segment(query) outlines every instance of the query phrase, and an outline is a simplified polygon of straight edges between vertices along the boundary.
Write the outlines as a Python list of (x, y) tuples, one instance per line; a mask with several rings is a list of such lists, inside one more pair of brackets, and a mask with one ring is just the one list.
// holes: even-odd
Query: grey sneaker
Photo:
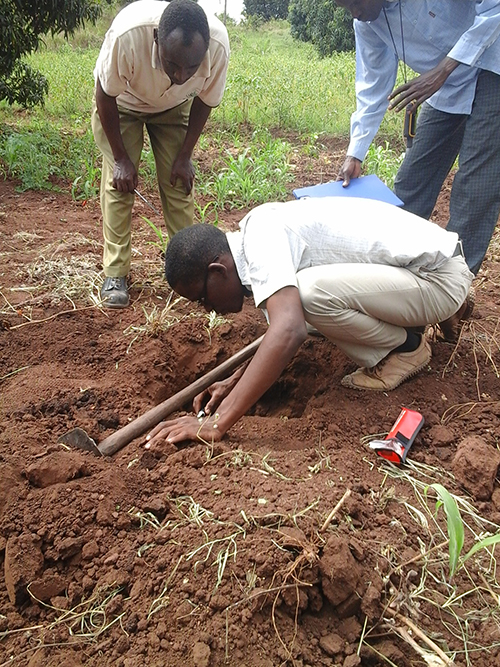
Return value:
[(129, 304), (129, 297), (126, 277), (108, 277), (105, 278), (100, 294), (104, 307), (117, 309), (122, 308), (126, 308)]

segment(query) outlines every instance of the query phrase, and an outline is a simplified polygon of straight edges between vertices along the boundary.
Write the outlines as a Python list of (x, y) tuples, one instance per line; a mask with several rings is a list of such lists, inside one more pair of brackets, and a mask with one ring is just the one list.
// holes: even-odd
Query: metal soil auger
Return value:
[(113, 433), (98, 444), (81, 428), (75, 428), (60, 437), (57, 441), (65, 445), (92, 452), (98, 456), (109, 456), (117, 452), (136, 438), (139, 437), (153, 428), (161, 421), (177, 410), (181, 409), (185, 403), (191, 400), (199, 393), (208, 388), (211, 384), (224, 378), (253, 355), (258, 348), (264, 336), (261, 336), (250, 344), (188, 386)]

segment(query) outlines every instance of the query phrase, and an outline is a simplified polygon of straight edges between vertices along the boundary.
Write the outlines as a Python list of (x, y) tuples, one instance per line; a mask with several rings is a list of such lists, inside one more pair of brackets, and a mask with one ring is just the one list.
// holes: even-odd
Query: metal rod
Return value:
[(159, 211), (136, 189), (134, 189), (134, 193), (148, 206), (159, 216), (161, 215)]

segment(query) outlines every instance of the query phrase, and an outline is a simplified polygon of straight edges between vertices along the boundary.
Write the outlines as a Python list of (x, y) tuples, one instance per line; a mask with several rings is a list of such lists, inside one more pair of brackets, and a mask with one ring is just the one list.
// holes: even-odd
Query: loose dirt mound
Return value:
[[(390, 394), (365, 394), (342, 389), (339, 379), (354, 366), (326, 340), (310, 337), (282, 377), (251, 412), (232, 428), (221, 444), (202, 443), (156, 453), (146, 452), (138, 439), (110, 459), (66, 449), (57, 442), (60, 435), (77, 425), (98, 441), (193, 381), (266, 331), (264, 319), (250, 304), (229, 321), (211, 320), (185, 302), (167, 302), (169, 291), (161, 279), (161, 259), (137, 214), (131, 309), (115, 312), (99, 310), (87, 294), (97, 294), (100, 263), (100, 214), (94, 202), (82, 207), (65, 195), (17, 193), (12, 182), (0, 183), (0, 293), (2, 297), (0, 343), (0, 665), (132, 667), (278, 666), (439, 665), (439, 650), (454, 658), (456, 664), (489, 667), (500, 662), (498, 586), (493, 549), (477, 551), (450, 579), (445, 515), (429, 485), (438, 481), (457, 497), (465, 526), (464, 554), (478, 538), (500, 530), (500, 493), (497, 476), (500, 417), (498, 367), (498, 243), (494, 244), (477, 283), (477, 309), (455, 346), (436, 341), (428, 370)], [(377, 458), (366, 443), (390, 430), (403, 405), (420, 411), (427, 420), (410, 453), (409, 465), (400, 469)], [(224, 215), (224, 225), (232, 228), (243, 213)], [(444, 197), (435, 218), (446, 221)]]

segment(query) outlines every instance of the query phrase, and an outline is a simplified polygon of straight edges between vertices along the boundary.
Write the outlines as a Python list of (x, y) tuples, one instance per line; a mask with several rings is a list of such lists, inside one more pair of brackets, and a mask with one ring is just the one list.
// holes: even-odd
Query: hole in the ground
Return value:
[(253, 414), (266, 417), (285, 416), (289, 418), (300, 418), (306, 413), (311, 400), (321, 395), (334, 383), (338, 383), (345, 372), (345, 367), (348, 362), (344, 355), (333, 345), (325, 340), (309, 340), (299, 351), (294, 359), (271, 388), (262, 397), (253, 408)]

